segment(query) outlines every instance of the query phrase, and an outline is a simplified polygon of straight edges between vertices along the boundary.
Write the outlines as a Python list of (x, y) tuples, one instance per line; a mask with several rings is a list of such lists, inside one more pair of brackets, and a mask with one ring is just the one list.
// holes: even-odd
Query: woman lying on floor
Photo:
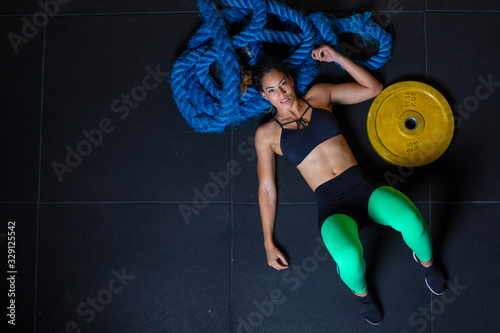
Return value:
[(365, 214), (375, 223), (392, 227), (401, 233), (405, 242), (414, 252), (414, 258), (421, 266), (428, 287), (434, 294), (441, 295), (445, 289), (444, 277), (434, 261), (430, 228), (414, 204), (402, 193), (390, 187), (379, 184), (365, 175), (358, 165), (331, 111), (335, 104), (355, 104), (371, 99), (382, 91), (382, 84), (366, 71), (328, 46), (321, 46), (313, 51), (311, 56), (316, 60), (337, 63), (351, 75), (356, 82), (340, 84), (317, 84), (311, 87), (302, 98), (298, 98), (294, 89), (294, 83), (287, 68), (278, 59), (266, 58), (255, 65), (252, 71), (252, 84), (276, 109), (275, 117), (257, 128), (255, 142), (258, 159), (257, 169), (259, 180), (259, 203), (268, 264), (277, 270), (286, 269), (289, 263), (273, 242), (277, 195), (275, 173), (275, 154), (283, 155), (298, 169), (315, 194), (318, 204), (319, 230), (326, 246), (335, 261), (340, 278), (351, 289), (362, 314), (369, 323), (376, 325), (382, 321), (381, 310), (368, 291), (365, 276), (365, 264), (362, 245), (359, 238), (357, 220)]

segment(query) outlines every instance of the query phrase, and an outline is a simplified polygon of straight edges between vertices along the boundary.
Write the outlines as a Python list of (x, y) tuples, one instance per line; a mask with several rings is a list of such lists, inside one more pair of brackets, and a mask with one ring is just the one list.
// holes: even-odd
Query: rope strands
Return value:
[[(173, 91), (173, 96), (179, 110), (194, 131), (204, 133), (222, 133), (226, 126), (237, 125), (264, 112), (270, 105), (255, 88), (249, 87), (244, 94), (240, 89), (240, 69), (243, 63), (241, 54), (247, 59), (246, 63), (252, 67), (264, 52), (263, 48), (265, 43), (283, 45), (289, 51), (289, 57), (283, 61), (291, 70), (297, 92), (303, 95), (318, 72), (318, 66), (311, 56), (311, 52), (316, 46), (327, 44), (340, 51), (338, 35), (348, 33), (358, 34), (364, 42), (374, 43), (378, 45), (378, 52), (366, 61), (356, 61), (359, 65), (372, 70), (379, 69), (391, 56), (392, 36), (372, 20), (370, 13), (358, 14), (342, 19), (327, 16), (318, 12), (307, 16), (276, 0), (198, 0), (202, 24), (188, 42), (187, 48), (175, 62), (172, 70), (170, 83)], [(271, 17), (280, 19), (285, 30), (268, 30), (267, 25)], [(241, 30), (234, 34), (235, 27)]]

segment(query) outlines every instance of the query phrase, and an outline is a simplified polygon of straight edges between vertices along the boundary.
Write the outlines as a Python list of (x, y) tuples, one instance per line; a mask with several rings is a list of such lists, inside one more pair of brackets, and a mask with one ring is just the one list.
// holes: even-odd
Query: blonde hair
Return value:
[(243, 96), (245, 95), (248, 88), (249, 87), (252, 85), (252, 73), (250, 70), (246, 70), (245, 71), (244, 66), (240, 66), (240, 89), (242, 93), (242, 97)]

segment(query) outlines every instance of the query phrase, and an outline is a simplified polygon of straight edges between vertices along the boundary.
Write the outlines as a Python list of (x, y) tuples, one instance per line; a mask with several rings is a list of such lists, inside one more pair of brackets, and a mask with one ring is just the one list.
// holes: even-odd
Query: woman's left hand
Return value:
[(340, 56), (340, 54), (328, 45), (323, 45), (313, 50), (311, 55), (314, 60), (329, 62), (337, 62)]

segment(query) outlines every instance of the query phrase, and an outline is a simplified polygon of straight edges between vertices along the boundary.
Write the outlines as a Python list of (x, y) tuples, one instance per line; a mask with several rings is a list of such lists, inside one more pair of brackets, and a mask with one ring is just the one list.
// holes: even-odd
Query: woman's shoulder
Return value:
[(255, 133), (255, 142), (261, 144), (273, 144), (276, 139), (278, 133), (279, 127), (279, 126), (272, 118), (260, 125), (257, 129)]
[(318, 108), (330, 109), (330, 95), (333, 84), (325, 83), (320, 83), (312, 86), (306, 93), (303, 98), (307, 100), (310, 104)]
[(279, 126), (272, 118), (258, 126), (255, 135), (261, 137), (268, 137), (272, 135), (272, 134), (276, 132), (276, 125)]
[(328, 95), (332, 89), (334, 89), (336, 85), (331, 83), (317, 83), (310, 87), (308, 91), (307, 90), (306, 95)]

